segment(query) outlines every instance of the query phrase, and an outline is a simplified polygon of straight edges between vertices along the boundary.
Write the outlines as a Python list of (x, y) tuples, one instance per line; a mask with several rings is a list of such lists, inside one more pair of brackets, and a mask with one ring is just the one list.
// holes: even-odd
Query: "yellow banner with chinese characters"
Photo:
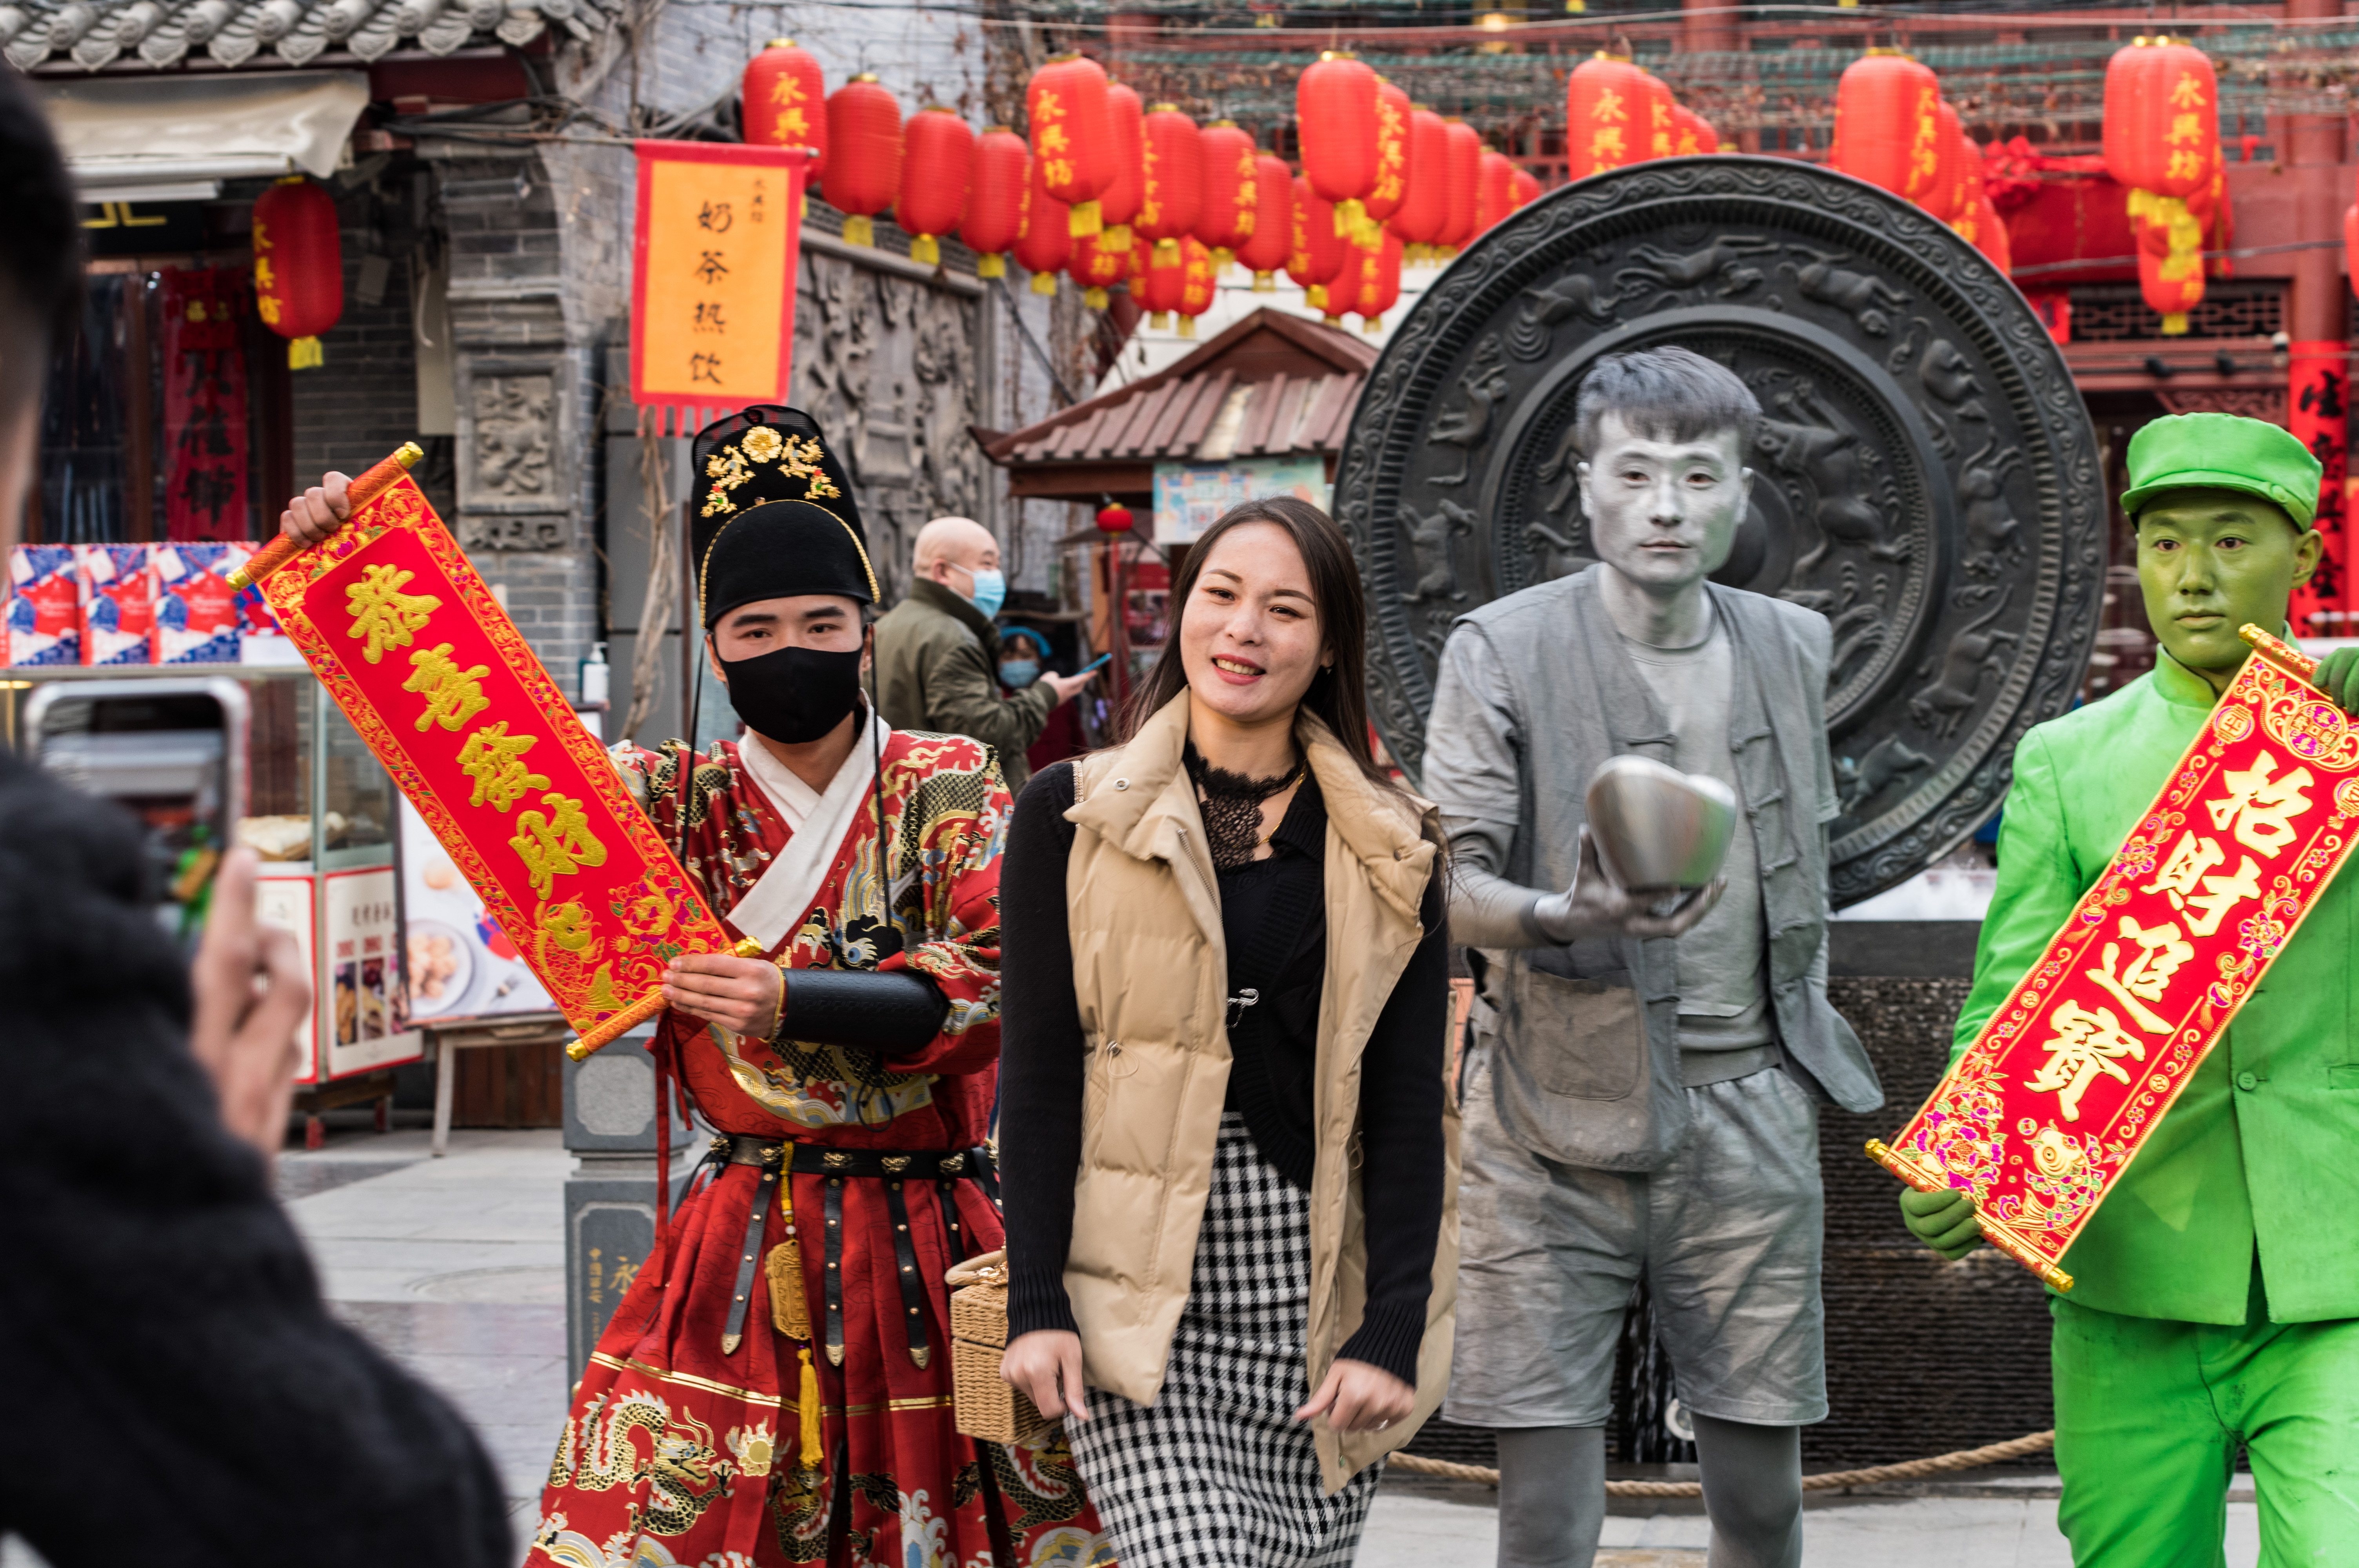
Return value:
[(2359, 819), (2359, 730), (2336, 703), (2306, 683), (2315, 662), (2254, 626), (2242, 631), (2256, 649), (2146, 815), (2016, 989), (1892, 1142), (1870, 1141), (1868, 1154), (1919, 1190), (1968, 1193), (1985, 1237), (2060, 1291), (2071, 1288), (2060, 1260), (2136, 1155), (2350, 854)]
[(414, 483), (404, 476), (355, 507), (348, 525), (261, 579), (261, 589), (286, 632), (572, 1025), (587, 1035), (655, 995), (671, 957), (729, 951), (731, 942), (613, 767)]

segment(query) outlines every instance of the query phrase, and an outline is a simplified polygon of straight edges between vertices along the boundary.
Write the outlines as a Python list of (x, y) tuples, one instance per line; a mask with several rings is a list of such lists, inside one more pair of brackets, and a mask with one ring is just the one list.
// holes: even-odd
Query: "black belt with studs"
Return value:
[(722, 1343), (723, 1355), (734, 1354), (740, 1344), (762, 1250), (766, 1215), (778, 1178), (788, 1172), (825, 1176), (823, 1291), (826, 1314), (824, 1349), (832, 1365), (842, 1366), (844, 1351), (841, 1265), (843, 1182), (853, 1179), (884, 1180), (910, 1357), (920, 1369), (929, 1365), (932, 1350), (925, 1318), (926, 1282), (919, 1271), (909, 1227), (905, 1188), (908, 1183), (933, 1184), (953, 1263), (969, 1254), (955, 1200), (955, 1183), (963, 1178), (974, 1179), (996, 1201), (996, 1173), (990, 1150), (917, 1152), (836, 1148), (725, 1133), (712, 1138), (709, 1162), (753, 1166), (762, 1173), (749, 1214), (738, 1277)]

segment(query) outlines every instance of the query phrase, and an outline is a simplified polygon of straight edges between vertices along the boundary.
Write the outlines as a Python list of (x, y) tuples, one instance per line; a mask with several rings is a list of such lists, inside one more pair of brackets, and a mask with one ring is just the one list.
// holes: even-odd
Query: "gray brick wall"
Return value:
[[(355, 475), (383, 459), (416, 434), (416, 366), (408, 268), (406, 259), (395, 259), (383, 299), (375, 308), (360, 305), (356, 294), (362, 266), (372, 240), (367, 229), (368, 200), (363, 191), (342, 192), (338, 206), (343, 258), (344, 309), (337, 326), (322, 336), (323, 365), (292, 373), (292, 449), (295, 483), (307, 487), (330, 469)], [(265, 498), (266, 523), (275, 524), (278, 498)]]

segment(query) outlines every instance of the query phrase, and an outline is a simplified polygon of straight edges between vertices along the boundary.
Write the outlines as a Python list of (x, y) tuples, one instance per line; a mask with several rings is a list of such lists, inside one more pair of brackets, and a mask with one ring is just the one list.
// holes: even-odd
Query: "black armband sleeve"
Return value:
[(939, 1034), (949, 1003), (929, 977), (905, 970), (879, 972), (792, 968), (785, 971), (785, 993), (777, 1038), (810, 1044), (864, 1048), (885, 1055), (904, 1053), (924, 1047)]

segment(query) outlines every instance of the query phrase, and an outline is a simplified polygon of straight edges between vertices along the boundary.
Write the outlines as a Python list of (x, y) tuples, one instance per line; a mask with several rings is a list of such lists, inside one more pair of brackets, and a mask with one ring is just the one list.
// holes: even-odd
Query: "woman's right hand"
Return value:
[(1038, 1330), (1019, 1336), (1006, 1347), (1001, 1368), (1002, 1379), (1025, 1393), (1043, 1415), (1052, 1420), (1066, 1416), (1078, 1422), (1090, 1419), (1082, 1392), (1082, 1350), (1079, 1334), (1061, 1330)]

